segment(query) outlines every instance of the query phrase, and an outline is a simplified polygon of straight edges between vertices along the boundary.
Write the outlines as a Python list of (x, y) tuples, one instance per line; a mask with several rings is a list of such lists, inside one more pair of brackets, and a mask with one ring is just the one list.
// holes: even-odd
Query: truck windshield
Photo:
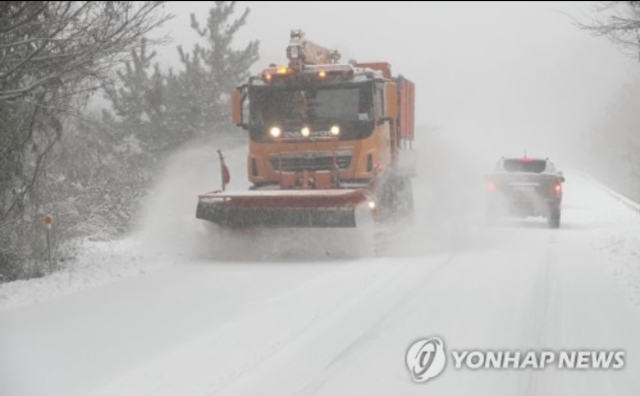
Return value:
[(372, 86), (368, 84), (358, 85), (305, 88), (294, 88), (278, 86), (268, 87), (255, 87), (250, 94), (250, 113), (252, 137), (261, 141), (270, 127), (277, 126), (283, 128), (284, 132), (291, 131), (299, 131), (302, 126), (307, 126), (314, 130), (325, 130), (334, 125), (340, 126), (342, 138), (348, 138), (352, 139), (365, 137), (373, 128), (374, 117), (372, 95)]
[(540, 173), (544, 172), (546, 168), (546, 160), (522, 159), (505, 159), (503, 165), (505, 171), (508, 172)]

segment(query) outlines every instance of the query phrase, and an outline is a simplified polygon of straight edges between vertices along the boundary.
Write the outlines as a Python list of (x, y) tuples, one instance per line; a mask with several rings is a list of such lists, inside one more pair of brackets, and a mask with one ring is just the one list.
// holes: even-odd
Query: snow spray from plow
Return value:
[(200, 259), (208, 263), (233, 262), (240, 263), (257, 261), (271, 263), (332, 261), (373, 256), (372, 240), (373, 224), (367, 204), (354, 208), (354, 216), (359, 228), (319, 228), (228, 227), (195, 218), (194, 209), (198, 192), (218, 186), (220, 164), (212, 146), (224, 149), (226, 163), (233, 174), (226, 190), (240, 191), (248, 187), (246, 181), (233, 175), (234, 170), (242, 167), (246, 160), (246, 148), (238, 145), (231, 139), (217, 138), (197, 142), (181, 150), (170, 157), (143, 205), (145, 209), (134, 236), (142, 245), (143, 251), (150, 256), (176, 257), (179, 262)]

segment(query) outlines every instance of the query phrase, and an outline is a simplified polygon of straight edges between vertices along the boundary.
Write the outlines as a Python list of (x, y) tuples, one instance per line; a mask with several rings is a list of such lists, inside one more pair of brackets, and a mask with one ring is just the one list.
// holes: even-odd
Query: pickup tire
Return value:
[(556, 229), (560, 228), (561, 220), (561, 213), (560, 209), (553, 209), (547, 218), (549, 228)]

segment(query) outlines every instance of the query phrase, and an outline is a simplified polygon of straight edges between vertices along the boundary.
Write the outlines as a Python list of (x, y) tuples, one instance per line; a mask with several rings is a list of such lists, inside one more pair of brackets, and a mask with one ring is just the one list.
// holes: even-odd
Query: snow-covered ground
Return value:
[[(404, 230), (393, 228), (378, 234), (361, 230), (277, 230), (236, 234), (213, 229), (195, 219), (195, 196), (218, 186), (215, 156), (201, 150), (189, 161), (182, 157), (168, 168), (165, 179), (152, 196), (140, 230), (119, 243), (87, 243), (78, 262), (47, 278), (0, 285), (0, 395), (275, 395), (393, 394), (582, 395), (637, 395), (640, 391), (640, 336), (640, 213), (585, 175), (567, 172), (562, 229), (550, 231), (543, 220), (506, 221), (488, 229), (458, 207), (436, 214), (427, 206), (434, 193), (420, 179), (414, 191), (418, 208), (415, 222)], [(424, 384), (413, 383), (403, 361), (406, 350), (415, 339), (435, 335), (442, 337), (450, 349), (624, 349), (628, 355), (623, 371), (552, 370), (498, 371), (452, 370), (451, 363), (441, 376)], [(244, 150), (228, 152), (234, 188), (244, 188)], [(385, 243), (374, 257), (368, 250), (373, 241)], [(211, 156), (203, 168), (201, 155)]]

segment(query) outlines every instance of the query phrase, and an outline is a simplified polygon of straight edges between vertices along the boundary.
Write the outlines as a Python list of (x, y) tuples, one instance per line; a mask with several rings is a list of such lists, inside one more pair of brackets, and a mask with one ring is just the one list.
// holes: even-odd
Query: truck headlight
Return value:
[(271, 128), (270, 131), (271, 136), (275, 138), (279, 137), (281, 134), (281, 129), (278, 127), (275, 126)]
[(331, 135), (338, 135), (340, 132), (340, 127), (337, 125), (335, 125), (330, 128)]
[(306, 137), (310, 136), (311, 130), (310, 132), (310, 128), (305, 126), (301, 130), (301, 135), (305, 137)]

